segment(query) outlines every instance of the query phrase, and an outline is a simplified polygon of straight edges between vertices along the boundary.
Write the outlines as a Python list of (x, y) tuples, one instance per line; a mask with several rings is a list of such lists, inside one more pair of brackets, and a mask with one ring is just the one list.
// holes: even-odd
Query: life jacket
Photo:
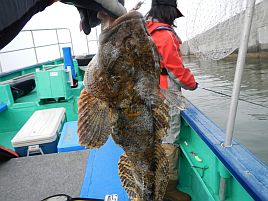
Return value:
[(154, 22), (148, 21), (147, 24), (150, 35), (151, 34), (152, 38), (156, 45), (160, 54), (161, 54), (162, 58), (161, 64), (162, 72), (160, 76), (160, 87), (167, 89), (174, 86), (174, 84), (189, 90), (194, 90), (197, 85), (194, 77), (192, 73), (189, 69), (184, 67), (180, 50), (181, 40), (177, 35), (173, 28), (170, 25), (158, 22)]

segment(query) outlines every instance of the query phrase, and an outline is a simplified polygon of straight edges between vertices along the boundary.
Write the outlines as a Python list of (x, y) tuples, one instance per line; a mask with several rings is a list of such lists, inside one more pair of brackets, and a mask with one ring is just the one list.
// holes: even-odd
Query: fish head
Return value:
[(138, 11), (132, 11), (117, 19), (112, 25), (112, 26), (104, 30), (100, 35), (99, 41), (98, 64), (103, 70), (104, 77), (106, 78), (107, 89), (110, 95), (119, 96), (123, 93), (127, 93), (127, 91), (131, 90), (139, 80), (139, 79), (150, 76), (151, 80), (155, 82), (157, 87), (159, 82), (160, 70), (158, 53), (149, 33), (143, 17)]
[(132, 11), (116, 19), (111, 26), (103, 30), (102, 31), (99, 37), (99, 43), (98, 52), (95, 57), (89, 65), (89, 67), (85, 75), (85, 88), (88, 93), (92, 94), (98, 98), (108, 101), (116, 99), (121, 101), (135, 95), (135, 87), (139, 89), (146, 87), (151, 90), (152, 86), (159, 87), (160, 67), (160, 57), (148, 31), (147, 26), (142, 15), (136, 11)]

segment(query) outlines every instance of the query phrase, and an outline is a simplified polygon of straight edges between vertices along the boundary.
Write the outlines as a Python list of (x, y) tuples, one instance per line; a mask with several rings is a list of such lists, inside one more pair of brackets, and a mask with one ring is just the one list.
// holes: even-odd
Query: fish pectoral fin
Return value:
[(168, 159), (166, 156), (165, 151), (161, 145), (162, 144), (156, 144), (155, 149), (155, 156), (156, 166), (155, 179), (155, 183), (154, 200), (163, 200), (168, 182), (169, 178), (168, 174), (169, 170), (169, 164)]
[(118, 163), (118, 171), (122, 185), (126, 191), (128, 195), (131, 200), (140, 200), (138, 195), (134, 177), (132, 171), (132, 167), (130, 162), (128, 159), (126, 154), (122, 154)]
[(181, 110), (183, 110), (187, 107), (187, 103), (186, 98), (182, 95), (181, 91), (177, 90), (163, 89), (163, 87), (160, 91), (161, 93), (165, 98), (166, 103), (171, 107), (176, 107)]
[(89, 148), (98, 148), (104, 144), (107, 140), (112, 131), (111, 129), (110, 120), (109, 116), (110, 112), (108, 105), (106, 102), (96, 98), (87, 93), (84, 88), (81, 92), (78, 102), (78, 127), (77, 131), (79, 138), (79, 142), (80, 144)]

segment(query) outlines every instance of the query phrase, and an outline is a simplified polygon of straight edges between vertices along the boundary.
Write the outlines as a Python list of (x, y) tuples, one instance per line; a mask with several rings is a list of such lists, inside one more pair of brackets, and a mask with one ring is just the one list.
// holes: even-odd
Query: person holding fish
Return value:
[[(198, 84), (195, 80), (194, 76), (189, 69), (184, 67), (180, 50), (181, 40), (174, 31), (173, 27), (175, 27), (174, 22), (176, 19), (183, 16), (177, 7), (177, 0), (152, 0), (152, 6), (146, 17), (148, 29), (162, 57), (161, 64), (160, 87), (162, 88), (181, 91), (181, 87), (187, 90), (195, 90)], [(173, 201), (186, 201), (191, 200), (191, 197), (185, 193), (177, 190), (178, 170), (178, 163), (179, 149), (175, 143), (178, 139), (180, 128), (180, 110), (175, 107), (171, 107), (170, 114), (171, 118), (169, 124), (170, 126), (167, 132), (167, 136), (163, 140), (163, 146), (168, 157), (170, 166), (169, 177), (169, 181), (165, 197), (166, 198)]]

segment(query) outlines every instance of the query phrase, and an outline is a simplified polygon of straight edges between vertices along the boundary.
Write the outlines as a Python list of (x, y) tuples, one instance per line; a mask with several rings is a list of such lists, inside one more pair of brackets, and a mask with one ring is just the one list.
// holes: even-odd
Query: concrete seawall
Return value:
[[(233, 38), (237, 38), (241, 35), (240, 31), (243, 29), (243, 25), (241, 22), (241, 17), (244, 17), (244, 12), (243, 12), (233, 17), (232, 17), (218, 25), (206, 31), (187, 41), (183, 42), (181, 47), (181, 51), (183, 55), (190, 55), (198, 53), (199, 50), (202, 50), (202, 52), (209, 52), (214, 49), (221, 48), (228, 48), (228, 44), (226, 44), (226, 37)], [(254, 13), (253, 23), (251, 29), (251, 31), (248, 48), (248, 53), (254, 57), (259, 57), (268, 58), (268, 0), (264, 0), (256, 5)], [(230, 35), (226, 36), (221, 34), (218, 30), (222, 30), (223, 34), (224, 34), (224, 28), (231, 25), (230, 24), (234, 26), (229, 28), (231, 28)], [(235, 48), (232, 57), (238, 52), (236, 47), (239, 47), (239, 40), (237, 41), (232, 41)], [(218, 41), (213, 43), (212, 41)]]

